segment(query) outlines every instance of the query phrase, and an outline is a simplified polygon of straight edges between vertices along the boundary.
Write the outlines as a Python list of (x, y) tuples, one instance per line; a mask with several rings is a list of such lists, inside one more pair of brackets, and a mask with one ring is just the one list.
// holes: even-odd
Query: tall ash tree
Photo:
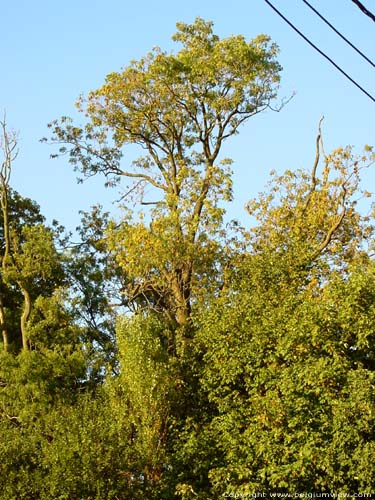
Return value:
[[(216, 285), (217, 275), (215, 271), (219, 249), (218, 236), (221, 226), (223, 212), (219, 201), (231, 199), (230, 160), (219, 158), (223, 143), (238, 132), (240, 125), (253, 116), (269, 108), (276, 95), (281, 67), (276, 60), (278, 49), (267, 36), (261, 35), (248, 42), (241, 35), (221, 39), (213, 33), (212, 23), (198, 18), (192, 25), (177, 23), (178, 32), (172, 37), (181, 47), (177, 54), (164, 52), (157, 48), (138, 61), (134, 61), (122, 71), (109, 74), (104, 85), (78, 101), (78, 106), (87, 118), (86, 126), (79, 127), (66, 117), (51, 124), (54, 142), (61, 143), (60, 154), (68, 154), (71, 162), (86, 177), (103, 173), (108, 184), (116, 184), (122, 179), (129, 181), (124, 189), (125, 197), (136, 194), (140, 209), (147, 210), (145, 218), (126, 216), (120, 226), (112, 227), (109, 233), (110, 246), (127, 278), (127, 285), (123, 291), (130, 305), (145, 305), (165, 315), (174, 327), (184, 332), (188, 331), (192, 307), (202, 291)], [(136, 145), (144, 154), (127, 166), (123, 156), (129, 146)]]

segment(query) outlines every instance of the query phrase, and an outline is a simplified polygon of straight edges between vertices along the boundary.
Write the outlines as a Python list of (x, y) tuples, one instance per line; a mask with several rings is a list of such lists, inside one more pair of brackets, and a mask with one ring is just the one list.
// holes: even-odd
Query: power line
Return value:
[(339, 71), (352, 83), (368, 97), (375, 103), (375, 97), (368, 92), (359, 84), (351, 77), (338, 65), (326, 54), (320, 49), (312, 42), (297, 28), (268, 0), (263, 0), (292, 28), (296, 32), (311, 46), (320, 54), (326, 59)]
[(375, 63), (370, 59), (360, 50), (348, 39), (341, 33), (318, 11), (306, 0), (302, 0), (307, 6), (335, 32), (342, 39), (351, 47), (364, 59), (375, 68)]
[(364, 14), (371, 18), (373, 22), (374, 21), (375, 23), (375, 15), (368, 10), (360, 1), (356, 0), (352, 0), (354, 4), (356, 4)]

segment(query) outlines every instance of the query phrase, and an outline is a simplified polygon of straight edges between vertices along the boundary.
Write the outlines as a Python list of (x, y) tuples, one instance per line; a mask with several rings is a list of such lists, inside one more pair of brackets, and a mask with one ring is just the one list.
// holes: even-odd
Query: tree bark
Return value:
[(4, 307), (3, 298), (1, 293), (0, 296), (0, 326), (2, 335), (3, 343), (3, 349), (6, 353), (8, 350), (8, 345), (9, 345), (7, 328), (6, 327), (6, 323)]
[(30, 316), (31, 312), (31, 304), (32, 304), (30, 295), (26, 288), (20, 283), (18, 283), (24, 297), (24, 308), (22, 313), (20, 325), (21, 327), (22, 342), (22, 346), (23, 350), (28, 350), (29, 346), (28, 343), (26, 329), (28, 320)]

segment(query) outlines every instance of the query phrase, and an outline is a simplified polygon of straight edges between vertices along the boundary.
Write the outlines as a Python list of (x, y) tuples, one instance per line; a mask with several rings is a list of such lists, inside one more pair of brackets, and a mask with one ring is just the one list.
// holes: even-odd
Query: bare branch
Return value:
[(324, 121), (324, 116), (322, 116), (319, 121), (318, 126), (318, 133), (316, 139), (316, 153), (311, 173), (311, 182), (305, 205), (302, 211), (302, 216), (304, 215), (310, 203), (312, 195), (315, 192), (317, 183), (316, 176), (317, 169), (319, 165), (320, 159), (320, 151), (322, 147), (322, 139), (321, 126), (323, 119)]
[(342, 209), (336, 221), (330, 228), (327, 233), (325, 238), (321, 244), (318, 248), (313, 254), (311, 258), (311, 261), (315, 260), (330, 244), (336, 232), (340, 227), (346, 215), (346, 209), (345, 205), (347, 192), (345, 184), (342, 184), (341, 189), (342, 187), (341, 204)]
[(141, 179), (148, 182), (155, 187), (162, 190), (166, 192), (168, 191), (168, 187), (167, 186), (156, 181), (150, 176), (145, 174), (131, 172), (119, 169), (117, 172), (113, 172), (113, 173), (117, 173), (119, 175), (131, 178)]

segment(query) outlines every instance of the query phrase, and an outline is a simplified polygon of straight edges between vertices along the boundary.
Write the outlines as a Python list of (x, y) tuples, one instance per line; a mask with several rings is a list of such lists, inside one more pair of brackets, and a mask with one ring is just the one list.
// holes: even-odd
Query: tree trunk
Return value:
[(183, 269), (179, 268), (175, 270), (171, 285), (171, 289), (174, 301), (176, 322), (181, 327), (185, 327), (190, 323), (191, 310), (191, 306), (190, 302), (191, 298), (191, 285), (192, 265), (189, 263), (185, 265)]
[(0, 294), (0, 326), (2, 335), (3, 343), (3, 349), (6, 353), (8, 350), (8, 344), (9, 346), (8, 337), (8, 333), (6, 327), (6, 323), (4, 307), (2, 294)]
[(28, 347), (28, 342), (26, 332), (27, 322), (30, 316), (31, 312), (31, 298), (29, 292), (21, 285), (23, 284), (18, 283), (24, 297), (24, 308), (22, 313), (20, 327), (21, 325), (22, 344), (23, 350), (27, 350), (29, 346)]

